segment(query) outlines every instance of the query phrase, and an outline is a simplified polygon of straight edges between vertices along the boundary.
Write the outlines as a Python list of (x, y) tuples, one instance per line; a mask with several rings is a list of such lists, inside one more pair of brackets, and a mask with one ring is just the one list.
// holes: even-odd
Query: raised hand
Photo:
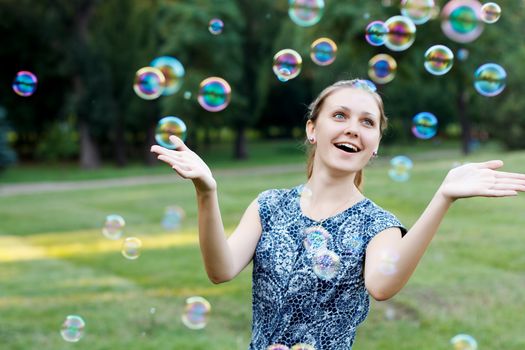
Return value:
[(173, 150), (171, 150), (157, 145), (153, 145), (150, 150), (154, 153), (158, 154), (157, 158), (162, 161), (168, 164), (183, 178), (192, 180), (197, 191), (202, 193), (206, 192), (215, 191), (217, 187), (216, 182), (208, 166), (197, 154), (187, 147), (181, 139), (174, 135), (170, 136), (170, 141), (177, 147)]
[(492, 197), (497, 197), (514, 196), (521, 192), (525, 192), (525, 174), (496, 171), (503, 166), (502, 160), (492, 160), (487, 162), (477, 163), (470, 163), (455, 168), (449, 171), (442, 184), (439, 190), (440, 193), (450, 200), (477, 196)]

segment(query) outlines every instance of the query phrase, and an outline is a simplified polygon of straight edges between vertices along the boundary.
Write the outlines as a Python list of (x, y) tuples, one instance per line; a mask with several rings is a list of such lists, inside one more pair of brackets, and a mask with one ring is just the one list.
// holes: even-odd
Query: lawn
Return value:
[[(210, 349), (226, 350), (247, 348), (250, 337), (251, 305), (250, 267), (233, 281), (215, 286), (206, 278), (197, 244), (196, 211), (193, 188), (188, 181), (175, 181), (171, 184), (157, 184), (0, 197), (0, 349)], [(479, 342), (479, 349), (524, 349), (525, 261), (523, 238), (525, 223), (525, 195), (514, 198), (461, 200), (455, 203), (410, 282), (396, 297), (384, 302), (373, 302), (370, 315), (358, 332), (355, 350), (390, 350), (453, 349), (449, 339), (460, 333), (470, 334)], [(497, 154), (492, 151), (480, 151), (467, 158), (448, 152), (437, 160), (421, 153), (412, 155), (416, 165), (408, 182), (394, 182), (389, 179), (387, 156), (382, 157), (366, 170), (365, 194), (377, 203), (396, 214), (405, 225), (411, 226), (455, 161), (476, 161), (497, 157), (505, 160), (505, 170), (525, 172), (525, 152)], [(233, 171), (218, 176), (220, 203), (227, 232), (233, 230), (244, 209), (258, 193), (267, 188), (288, 187), (304, 182), (304, 173), (298, 169), (280, 174), (244, 174)], [(120, 252), (121, 241), (110, 241), (100, 233), (104, 219), (108, 214), (121, 214), (126, 220), (125, 236), (140, 237), (144, 246), (137, 260), (126, 260)], [(186, 299), (192, 296), (203, 296), (213, 305), (208, 326), (201, 330), (190, 330), (180, 321)], [(86, 322), (85, 333), (78, 343), (66, 343), (60, 336), (60, 327), (67, 315), (80, 315)], [(178, 204), (187, 212), (182, 227), (169, 232), (160, 225), (165, 207)], [(301, 162), (303, 158), (299, 153), (294, 157), (284, 159), (282, 163)], [(235, 170), (236, 165), (217, 161), (217, 167)]]

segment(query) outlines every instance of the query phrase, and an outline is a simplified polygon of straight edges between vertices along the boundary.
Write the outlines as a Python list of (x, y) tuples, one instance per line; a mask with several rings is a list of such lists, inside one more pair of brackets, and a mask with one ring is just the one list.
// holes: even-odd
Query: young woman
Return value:
[(364, 196), (361, 190), (362, 170), (377, 153), (381, 137), (388, 123), (381, 98), (366, 80), (338, 81), (324, 90), (309, 107), (306, 135), (311, 147), (305, 184), (289, 189), (269, 190), (262, 193), (249, 205), (234, 232), (229, 237), (225, 234), (218, 203), (216, 182), (208, 166), (177, 137), (170, 137), (177, 149), (171, 150), (155, 145), (150, 149), (181, 176), (192, 180), (196, 190), (199, 215), (199, 241), (206, 270), (212, 283), (222, 283), (235, 277), (253, 260), (253, 317), (251, 350), (314, 349), (351, 349), (358, 325), (366, 318), (369, 308), (369, 295), (378, 300), (385, 300), (395, 295), (407, 282), (434, 235), (447, 210), (456, 199), (477, 196), (494, 197), (515, 196), (520, 191), (525, 191), (525, 174), (496, 171), (504, 164), (498, 160), (464, 165), (450, 170), (424, 212), (408, 232), (394, 215), (383, 209)]

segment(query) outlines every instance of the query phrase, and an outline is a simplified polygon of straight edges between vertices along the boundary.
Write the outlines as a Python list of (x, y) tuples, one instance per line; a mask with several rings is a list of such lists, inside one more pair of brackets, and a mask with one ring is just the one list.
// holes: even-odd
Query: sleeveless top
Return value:
[[(309, 227), (319, 227), (319, 222), (313, 220), (303, 214), (300, 207), (300, 195), (303, 185), (289, 189), (274, 189), (263, 192), (258, 196), (259, 211), (262, 233), (253, 257), (252, 298), (253, 316), (251, 350), (266, 350), (270, 345), (279, 344), (292, 348), (294, 344), (303, 344), (302, 349), (329, 350), (350, 349), (354, 341), (356, 329), (367, 316), (369, 309), (369, 295), (365, 287), (363, 273), (366, 246), (376, 234), (390, 227), (399, 227), (403, 235), (407, 231), (395, 216), (366, 198), (358, 202), (349, 208), (322, 221), (324, 236), (313, 236), (313, 240), (304, 241)], [(312, 248), (316, 246), (324, 248), (320, 253), (329, 251), (331, 255), (324, 257), (325, 267), (323, 271), (323, 261), (317, 260), (320, 251)], [(325, 237), (324, 242), (316, 238)]]

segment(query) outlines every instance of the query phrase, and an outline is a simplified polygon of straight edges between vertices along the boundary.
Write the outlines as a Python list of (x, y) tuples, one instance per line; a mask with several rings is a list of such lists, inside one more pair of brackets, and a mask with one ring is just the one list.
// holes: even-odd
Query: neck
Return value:
[(362, 194), (353, 183), (355, 175), (337, 178), (327, 176), (319, 173), (314, 175), (307, 181), (306, 186), (311, 192), (311, 196), (305, 196), (301, 198), (301, 206), (306, 215), (312, 219), (317, 221), (321, 221), (325, 219), (341, 212), (364, 198)]

